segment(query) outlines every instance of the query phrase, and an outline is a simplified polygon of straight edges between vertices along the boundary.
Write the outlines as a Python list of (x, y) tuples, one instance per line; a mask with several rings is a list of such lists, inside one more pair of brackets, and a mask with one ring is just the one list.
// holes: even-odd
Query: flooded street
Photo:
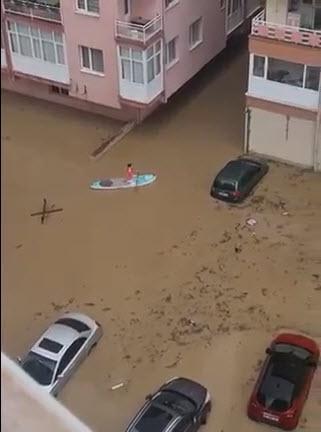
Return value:
[[(250, 198), (240, 208), (213, 201), (209, 194), (210, 185), (216, 172), (230, 159), (242, 153), (243, 142), (244, 98), (248, 60), (245, 43), (237, 53), (227, 52), (205, 70), (167, 105), (163, 107), (97, 161), (92, 161), (88, 155), (121, 125), (117, 122), (8, 93), (2, 95), (2, 159), (3, 263), (2, 322), (3, 350), (12, 357), (22, 354), (50, 323), (66, 310), (83, 311), (102, 323), (105, 335), (96, 349), (73, 376), (58, 398), (97, 432), (109, 431), (122, 432), (147, 395), (171, 376), (183, 375), (200, 381), (208, 387), (214, 399), (214, 409), (204, 432), (257, 432), (270, 429), (252, 422), (246, 418), (246, 404), (267, 346), (277, 331), (283, 328), (297, 329), (321, 341), (321, 175), (273, 163), (268, 174)], [(88, 186), (94, 178), (121, 176), (128, 161), (141, 172), (155, 172), (158, 176), (156, 183), (146, 188), (112, 192), (92, 192)], [(321, 372), (319, 368), (298, 430), (308, 432), (321, 431)], [(31, 213), (41, 210), (43, 197), (64, 211), (50, 215), (44, 226)], [(249, 228), (244, 223), (248, 217), (256, 218), (257, 226)], [(123, 381), (125, 386), (113, 392), (109, 388)]]

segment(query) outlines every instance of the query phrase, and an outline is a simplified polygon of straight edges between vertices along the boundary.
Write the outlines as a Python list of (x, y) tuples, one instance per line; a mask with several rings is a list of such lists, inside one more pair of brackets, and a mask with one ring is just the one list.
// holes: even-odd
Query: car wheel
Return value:
[(201, 424), (203, 425), (207, 424), (208, 416), (211, 411), (212, 406), (210, 401), (205, 406), (202, 413), (200, 421)]

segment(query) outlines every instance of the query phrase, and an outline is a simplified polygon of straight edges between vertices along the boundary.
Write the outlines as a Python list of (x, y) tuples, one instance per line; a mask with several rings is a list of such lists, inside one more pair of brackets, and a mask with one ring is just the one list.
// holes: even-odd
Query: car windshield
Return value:
[(176, 412), (180, 415), (184, 415), (195, 411), (196, 406), (188, 399), (175, 392), (169, 391), (162, 391), (159, 395), (155, 397), (154, 402), (160, 405), (167, 407)]
[(33, 378), (41, 385), (51, 385), (52, 379), (56, 366), (56, 362), (52, 360), (37, 354), (31, 351), (27, 356), (22, 365), (22, 367), (25, 371), (27, 373)]
[(287, 354), (291, 353), (297, 357), (302, 360), (307, 360), (311, 355), (311, 353), (305, 349), (300, 347), (288, 344), (280, 343), (279, 343), (274, 346), (273, 351), (277, 352), (278, 353), (283, 353)]
[(173, 417), (170, 413), (164, 410), (157, 406), (150, 405), (135, 425), (132, 432), (161, 432), (165, 430), (170, 422), (172, 421)]

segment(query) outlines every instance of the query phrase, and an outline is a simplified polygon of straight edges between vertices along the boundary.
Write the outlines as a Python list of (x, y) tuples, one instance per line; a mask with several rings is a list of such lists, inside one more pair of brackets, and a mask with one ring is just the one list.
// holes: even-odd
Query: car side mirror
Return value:
[(57, 375), (57, 379), (59, 379), (63, 378), (64, 374), (62, 373), (61, 373)]
[(22, 362), (22, 361), (21, 357), (18, 357), (16, 358), (18, 363), (21, 364)]
[(266, 354), (270, 354), (268, 355), (272, 354), (272, 349), (270, 348), (268, 348), (265, 350)]
[(152, 395), (150, 394), (148, 394), (145, 398), (145, 400), (150, 401), (152, 399)]

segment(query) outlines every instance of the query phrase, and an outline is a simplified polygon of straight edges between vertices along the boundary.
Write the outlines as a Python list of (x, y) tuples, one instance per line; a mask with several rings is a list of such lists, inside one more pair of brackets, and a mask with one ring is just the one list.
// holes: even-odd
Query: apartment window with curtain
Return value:
[(177, 62), (178, 58), (177, 47), (177, 43), (178, 37), (175, 37), (166, 44), (165, 53), (165, 63), (166, 63), (168, 67)]
[(120, 47), (119, 50), (120, 59), (121, 67), (121, 75), (122, 79), (133, 83), (140, 84), (144, 84), (144, 72), (143, 51), (140, 49), (131, 48), (127, 47)]
[(266, 61), (265, 57), (254, 55), (253, 58), (253, 75), (259, 77), (264, 77), (265, 75), (265, 61)]
[(77, 2), (77, 10), (91, 14), (96, 14), (98, 15), (100, 11), (99, 2), (99, 0), (76, 0)]
[(189, 28), (189, 41), (190, 49), (192, 49), (199, 45), (202, 41), (203, 40), (202, 29), (202, 17), (191, 24)]
[(99, 49), (91, 48), (83, 46), (80, 47), (81, 61), (81, 66), (82, 70), (90, 72), (93, 72), (103, 74), (104, 72), (104, 68), (103, 51)]
[(162, 42), (158, 41), (147, 49), (146, 53), (147, 61), (147, 80), (148, 84), (150, 82), (157, 76), (161, 73), (161, 43)]
[(52, 63), (64, 65), (65, 63), (65, 59), (63, 37), (61, 33), (53, 31), (45, 31), (36, 27), (32, 27), (26, 24), (18, 23), (9, 20), (8, 25), (9, 38), (12, 52), (24, 56), (33, 58)]

